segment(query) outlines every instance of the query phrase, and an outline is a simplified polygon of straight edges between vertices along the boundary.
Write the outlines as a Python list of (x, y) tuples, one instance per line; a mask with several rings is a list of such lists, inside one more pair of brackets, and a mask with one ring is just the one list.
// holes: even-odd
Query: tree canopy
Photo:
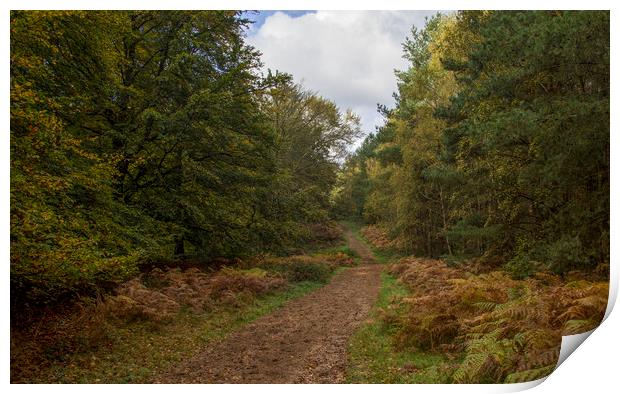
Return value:
[(233, 257), (264, 251), (281, 251), (308, 236), (305, 224), (327, 220), (329, 193), (335, 181), (337, 162), (347, 144), (360, 132), (357, 116), (343, 112), (333, 103), (292, 83), (290, 74), (261, 72), (260, 53), (244, 42), (244, 30), (250, 22), (237, 11), (85, 11), (40, 12), (18, 11), (11, 13), (11, 272), (13, 301), (52, 302), (60, 297), (112, 285), (136, 273), (141, 263), (191, 256), (207, 259), (218, 256)]
[(259, 51), (245, 43), (244, 32), (250, 22), (239, 11), (13, 11), (11, 15), (11, 285), (13, 302), (55, 302), (63, 297), (110, 287), (136, 274), (142, 264), (193, 257), (203, 260), (268, 252), (283, 253), (310, 237), (308, 225), (347, 215), (383, 226), (398, 247), (412, 254), (446, 257), (451, 263), (474, 257), (490, 265), (504, 264), (519, 277), (547, 267), (561, 273), (576, 269), (589, 269), (609, 262), (609, 12), (544, 11), (526, 12), (467, 11), (430, 18), (423, 30), (414, 29), (402, 45), (409, 67), (396, 72), (398, 88), (395, 108), (379, 107), (386, 124), (368, 136), (353, 155), (346, 150), (361, 133), (359, 117), (293, 82), (291, 74), (264, 72)]
[(533, 11), (515, 12), (465, 11), (452, 15), (439, 15), (428, 21), (424, 31), (414, 30), (402, 47), (410, 68), (396, 73), (398, 81), (397, 103), (394, 109), (384, 110), (386, 122), (346, 163), (336, 201), (339, 212), (360, 217), (383, 226), (402, 249), (423, 255), (444, 256), (453, 262), (474, 257), (491, 264), (504, 263), (517, 275), (526, 275), (542, 268), (550, 268), (558, 272), (590, 268), (609, 262), (609, 12)]

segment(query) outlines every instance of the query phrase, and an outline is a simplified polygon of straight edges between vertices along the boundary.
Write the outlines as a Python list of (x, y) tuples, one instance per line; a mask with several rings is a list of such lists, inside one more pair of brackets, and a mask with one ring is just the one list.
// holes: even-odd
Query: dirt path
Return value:
[(346, 346), (349, 337), (365, 319), (376, 299), (380, 284), (380, 265), (373, 263), (372, 252), (347, 230), (346, 234), (350, 247), (362, 256), (363, 264), (340, 273), (327, 285), (301, 298), (289, 302), (275, 312), (259, 319), (192, 358), (187, 360), (156, 380), (162, 383), (340, 383), (344, 381), (346, 368)]
[(347, 240), (349, 247), (353, 250), (360, 256), (362, 260), (362, 264), (366, 264), (375, 263), (375, 259), (373, 254), (369, 247), (365, 244), (356, 238), (352, 231), (345, 227), (345, 236)]

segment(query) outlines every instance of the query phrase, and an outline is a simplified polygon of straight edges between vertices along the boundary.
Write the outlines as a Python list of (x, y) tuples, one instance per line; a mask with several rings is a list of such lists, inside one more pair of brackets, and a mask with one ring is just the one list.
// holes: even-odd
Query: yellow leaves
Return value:
[(42, 188), (50, 192), (57, 192), (63, 190), (67, 188), (69, 184), (65, 178), (55, 177), (45, 174), (34, 174), (31, 176), (31, 180), (38, 188)]
[(129, 166), (129, 170), (131, 171), (135, 171), (137, 170), (145, 164), (147, 163), (147, 157), (143, 155), (133, 156)]
[(446, 16), (442, 18), (440, 27), (434, 35), (430, 45), (430, 49), (432, 56), (432, 63), (440, 66), (441, 59), (448, 59), (465, 60), (470, 48), (481, 39), (474, 34), (459, 21), (456, 16)]

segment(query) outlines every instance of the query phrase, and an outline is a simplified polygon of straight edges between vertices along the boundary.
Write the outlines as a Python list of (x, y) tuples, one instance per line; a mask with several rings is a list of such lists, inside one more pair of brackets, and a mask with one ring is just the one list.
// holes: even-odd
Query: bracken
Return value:
[(405, 258), (390, 267), (389, 271), (407, 285), (413, 295), (394, 303), (383, 312), (383, 321), (395, 328), (394, 340), (397, 346), (432, 351), (452, 352), (462, 354), (463, 360), (451, 377), (457, 383), (519, 382), (540, 378), (552, 372), (557, 361), (562, 336), (591, 330), (599, 324), (607, 307), (608, 283), (579, 280), (566, 281), (551, 273), (539, 273), (525, 280), (513, 280), (505, 272), (497, 271), (476, 275), (468, 271), (466, 266), (459, 268), (448, 267), (443, 261), (412, 258)]

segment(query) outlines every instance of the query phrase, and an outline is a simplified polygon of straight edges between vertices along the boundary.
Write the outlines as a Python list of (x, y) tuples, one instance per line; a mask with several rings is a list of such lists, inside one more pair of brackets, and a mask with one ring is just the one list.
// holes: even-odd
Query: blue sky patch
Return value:
[(317, 12), (310, 10), (261, 10), (257, 11), (244, 11), (242, 14), (243, 17), (253, 21), (254, 22), (251, 26), (249, 30), (250, 34), (257, 31), (264, 23), (267, 17), (268, 17), (279, 11), (290, 16), (294, 18), (302, 16), (306, 14)]

